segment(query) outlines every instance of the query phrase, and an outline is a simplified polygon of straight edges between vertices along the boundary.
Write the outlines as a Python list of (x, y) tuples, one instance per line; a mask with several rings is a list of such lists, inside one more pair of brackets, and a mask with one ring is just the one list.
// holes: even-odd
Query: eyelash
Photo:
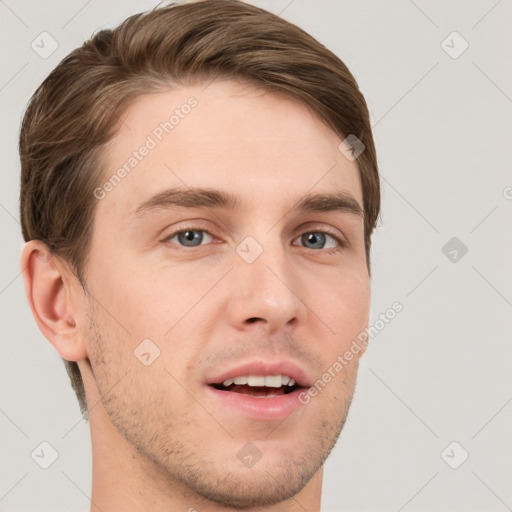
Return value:
[[(347, 244), (332, 230), (325, 228), (320, 230), (307, 230), (299, 234), (295, 239), (296, 239), (307, 233), (318, 233), (327, 235), (334, 239), (337, 242), (338, 246), (334, 248), (324, 249), (310, 249), (313, 251), (323, 251), (329, 254), (336, 254), (346, 247)], [(191, 249), (205, 245), (193, 246), (189, 247), (175, 244), (169, 240), (179, 234), (188, 231), (195, 231), (207, 233), (214, 238), (214, 236), (208, 230), (195, 226), (184, 226), (178, 230), (171, 233), (162, 240), (164, 242), (171, 243), (185, 249)], [(303, 246), (304, 248), (308, 248)]]

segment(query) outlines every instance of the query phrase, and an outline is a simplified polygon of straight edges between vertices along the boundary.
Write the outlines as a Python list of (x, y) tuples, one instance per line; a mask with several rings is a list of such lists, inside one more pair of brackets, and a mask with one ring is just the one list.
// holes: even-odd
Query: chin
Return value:
[(324, 428), (322, 436), (315, 435), (307, 440), (293, 436), (279, 440), (230, 441), (223, 450), (206, 450), (204, 445), (198, 447), (202, 453), (196, 452), (186, 459), (182, 459), (178, 469), (175, 460), (168, 460), (167, 473), (194, 494), (202, 497), (210, 502), (239, 510), (273, 505), (289, 499), (301, 492), (321, 468), (337, 440), (336, 429)]
[[(299, 493), (307, 484), (319, 468), (308, 468), (306, 464), (294, 464), (289, 461), (281, 461), (280, 465), (264, 464), (260, 461), (251, 468), (237, 468), (226, 474), (219, 474), (216, 478), (204, 476), (198, 480), (188, 483), (195, 493), (212, 502), (237, 509), (245, 509), (273, 505), (291, 498)], [(216, 485), (212, 485), (212, 481), (217, 481)]]

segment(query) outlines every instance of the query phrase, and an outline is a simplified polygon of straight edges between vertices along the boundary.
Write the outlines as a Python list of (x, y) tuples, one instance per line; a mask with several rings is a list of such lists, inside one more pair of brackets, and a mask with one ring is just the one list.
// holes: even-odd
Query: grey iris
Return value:
[(309, 248), (322, 249), (326, 242), (326, 235), (322, 233), (306, 233), (301, 236), (301, 241), (303, 245), (308, 246), (306, 244), (310, 243), (313, 247)]
[(203, 239), (203, 234), (201, 231), (191, 230), (187, 230), (178, 234), (178, 239), (181, 244), (185, 246), (195, 246), (200, 245)]

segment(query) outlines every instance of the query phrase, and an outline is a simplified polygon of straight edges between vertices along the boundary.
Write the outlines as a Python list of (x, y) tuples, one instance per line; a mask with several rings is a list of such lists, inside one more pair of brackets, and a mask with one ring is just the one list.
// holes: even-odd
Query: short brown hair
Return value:
[[(164, 88), (219, 78), (243, 81), (296, 99), (307, 105), (341, 138), (356, 136), (365, 146), (357, 160), (363, 193), (365, 250), (369, 272), (371, 236), (380, 210), (380, 189), (376, 155), (366, 102), (353, 76), (341, 60), (300, 28), (265, 10), (234, 0), (209, 0), (157, 8), (129, 17), (117, 28), (100, 31), (61, 61), (34, 93), (25, 112), (20, 132), (19, 147), (21, 162), (20, 216), (24, 241), (35, 239), (45, 241), (51, 252), (63, 257), (84, 287), (84, 270), (90, 246), (96, 201), (93, 191), (101, 182), (104, 171), (100, 163), (103, 147), (116, 133), (121, 115), (137, 96)], [(64, 361), (83, 414), (87, 420), (87, 406), (82, 378), (76, 362)]]

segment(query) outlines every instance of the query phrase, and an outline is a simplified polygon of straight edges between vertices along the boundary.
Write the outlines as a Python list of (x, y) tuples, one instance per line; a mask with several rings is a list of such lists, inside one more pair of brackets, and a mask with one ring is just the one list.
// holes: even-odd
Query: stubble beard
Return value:
[[(185, 414), (166, 414), (165, 418), (160, 414), (170, 407), (161, 408), (158, 401), (162, 396), (152, 401), (144, 400), (151, 392), (140, 388), (141, 383), (152, 382), (134, 377), (136, 365), (132, 362), (131, 371), (120, 368), (119, 362), (123, 355), (108, 349), (102, 332), (109, 334), (108, 330), (102, 329), (93, 305), (89, 301), (89, 334), (92, 345), (90, 359), (92, 371), (103, 406), (112, 424), (138, 454), (145, 473), (152, 482), (159, 482), (159, 490), (173, 497), (180, 493), (189, 501), (192, 499), (191, 507), (204, 505), (204, 500), (233, 509), (244, 509), (273, 505), (296, 496), (307, 484), (322, 466), (336, 444), (346, 420), (352, 399), (354, 386), (346, 398), (331, 397), (312, 427), (310, 441), (302, 448), (293, 449), (293, 454), (272, 465), (265, 464), (264, 457), (251, 469), (244, 468), (236, 457), (237, 449), (229, 450), (225, 457), (211, 457), (212, 450), (195, 442), (190, 436)], [(188, 426), (196, 426), (202, 440), (210, 438), (215, 449), (220, 445), (211, 432), (201, 432), (201, 421), (190, 417)], [(220, 467), (231, 457), (233, 461), (231, 470)], [(235, 444), (232, 439), (226, 438), (227, 442)]]

